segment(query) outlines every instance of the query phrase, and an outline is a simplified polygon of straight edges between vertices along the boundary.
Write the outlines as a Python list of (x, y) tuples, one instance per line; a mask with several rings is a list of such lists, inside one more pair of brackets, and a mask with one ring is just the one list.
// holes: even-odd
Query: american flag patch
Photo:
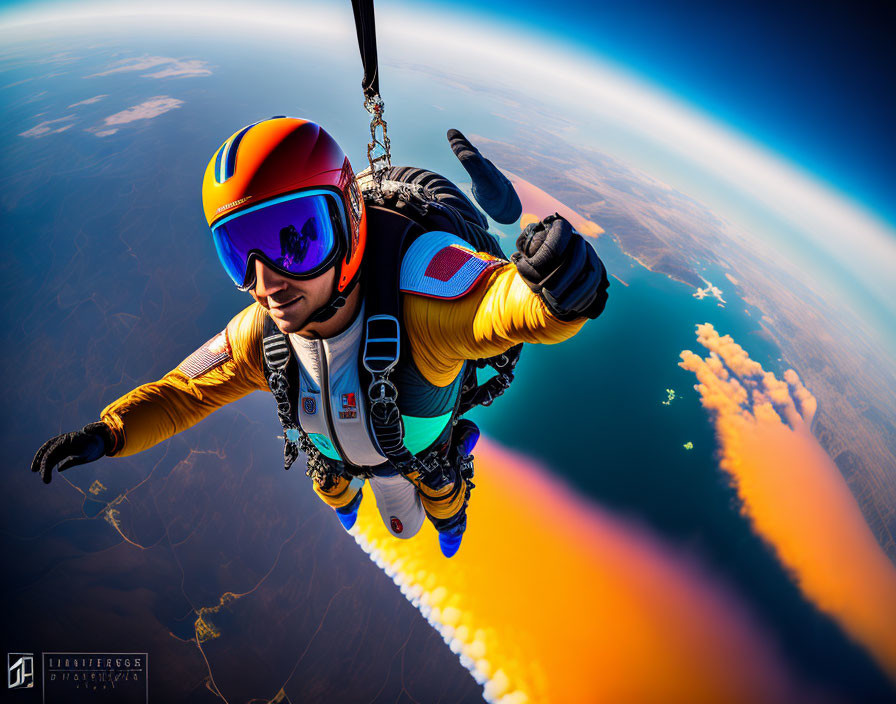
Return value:
[(194, 352), (179, 365), (179, 369), (191, 379), (196, 379), (211, 370), (228, 360), (232, 359), (231, 350), (226, 329), (225, 329)]

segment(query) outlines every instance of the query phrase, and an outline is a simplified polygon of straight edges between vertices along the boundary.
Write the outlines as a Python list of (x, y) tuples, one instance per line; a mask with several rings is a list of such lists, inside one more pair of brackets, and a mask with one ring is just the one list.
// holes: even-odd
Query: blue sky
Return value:
[(784, 2), (732, 0), (629, 0), (625, 2), (583, 2), (579, 0), (505, 0), (473, 1), (419, 0), (415, 3), (445, 8), (463, 5), (490, 17), (564, 37), (676, 94), (804, 167), (840, 190), (863, 202), (889, 222), (896, 223), (896, 190), (893, 186), (893, 166), (896, 161), (896, 100), (893, 95), (896, 82), (896, 3), (788, 0)]
[[(892, 224), (896, 224), (896, 201), (892, 173), (896, 157), (894, 79), (896, 75), (896, 2), (793, 0), (770, 2), (763, 0), (628, 0), (624, 3), (571, 0), (433, 0), (376, 0), (377, 5), (432, 7), (476, 12), (501, 23), (545, 32), (586, 49), (679, 96), (815, 174), (820, 179), (861, 202)], [(43, 4), (18, 0), (0, 0), (0, 8), (22, 8)], [(321, 0), (329, 6), (336, 0)]]

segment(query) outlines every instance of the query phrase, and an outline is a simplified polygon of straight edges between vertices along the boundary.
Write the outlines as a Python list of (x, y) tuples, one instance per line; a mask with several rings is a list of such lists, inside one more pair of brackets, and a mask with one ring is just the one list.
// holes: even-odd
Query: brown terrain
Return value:
[(596, 150), (567, 144), (554, 134), (522, 127), (522, 138), (513, 140), (529, 147), (524, 151), (514, 145), (477, 136), (473, 139), (504, 169), (540, 188), (588, 220), (598, 223), (628, 254), (644, 266), (694, 288), (705, 285), (699, 272), (705, 264), (715, 264), (733, 273), (726, 276), (743, 300), (762, 311), (761, 326), (781, 351), (783, 359), (798, 372), (820, 403), (812, 430), (842, 472), (865, 515), (869, 525), (890, 558), (896, 561), (896, 384), (892, 360), (846, 312), (801, 281), (800, 272), (758, 238), (713, 215), (706, 206), (664, 184)]

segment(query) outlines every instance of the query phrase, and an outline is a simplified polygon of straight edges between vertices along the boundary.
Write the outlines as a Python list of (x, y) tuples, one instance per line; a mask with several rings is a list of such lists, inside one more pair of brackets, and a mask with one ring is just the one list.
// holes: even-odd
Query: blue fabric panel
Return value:
[(243, 138), (250, 128), (259, 123), (255, 123), (246, 127), (235, 136), (228, 152), (226, 163), (224, 166), (224, 181), (225, 181), (232, 177), (235, 171), (235, 163), (239, 146)]
[(222, 160), (224, 153), (226, 147), (229, 141), (229, 139), (227, 143), (226, 141), (218, 151), (216, 156), (215, 171), (214, 170), (216, 182), (220, 184), (223, 182), (222, 165)]
[[(468, 244), (458, 237), (447, 232), (433, 231), (421, 235), (408, 249), (402, 262), (399, 285), (401, 291), (445, 299), (457, 298), (467, 293), (486, 270), (503, 264), (505, 262), (481, 259)], [(445, 257), (444, 249), (455, 246), (462, 248), (461, 258), (466, 260), (446, 281), (427, 273), (436, 259), (456, 259), (456, 257)]]

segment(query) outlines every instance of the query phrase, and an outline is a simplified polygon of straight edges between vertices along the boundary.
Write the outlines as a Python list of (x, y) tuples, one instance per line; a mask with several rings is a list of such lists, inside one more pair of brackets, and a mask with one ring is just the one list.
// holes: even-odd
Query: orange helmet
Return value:
[[(334, 264), (337, 268), (335, 299), (345, 297), (358, 279), (366, 241), (366, 214), (362, 197), (348, 158), (336, 142), (322, 127), (308, 120), (278, 116), (244, 127), (224, 142), (209, 163), (205, 172), (202, 190), (203, 205), (207, 221), (212, 230), (218, 252), (227, 271), (241, 289), (247, 290), (255, 284), (249, 265), (252, 258), (257, 256), (285, 275), (306, 278)], [(311, 198), (325, 193), (323, 213), (329, 209), (332, 221), (332, 252), (324, 252), (317, 264), (306, 272), (300, 268), (289, 266), (266, 250), (263, 244), (251, 242), (259, 220), (276, 207), (283, 208), (283, 201), (299, 202), (307, 210)], [(238, 231), (239, 241), (236, 246), (222, 233)], [(291, 235), (305, 236), (304, 232), (300, 235), (291, 227)], [(317, 232), (312, 232), (311, 238), (317, 240)], [(284, 235), (282, 229), (279, 235), (282, 242)]]

